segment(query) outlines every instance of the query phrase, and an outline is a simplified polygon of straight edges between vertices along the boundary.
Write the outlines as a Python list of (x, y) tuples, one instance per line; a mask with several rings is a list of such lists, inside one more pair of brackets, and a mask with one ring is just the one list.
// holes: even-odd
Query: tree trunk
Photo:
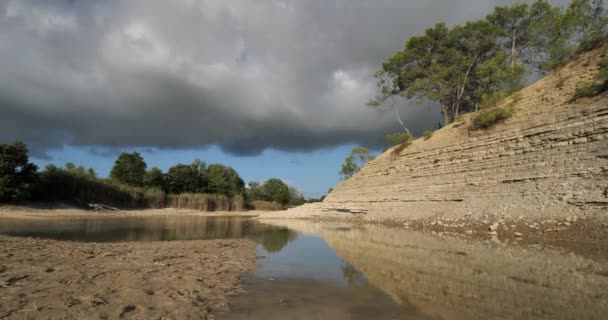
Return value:
[(394, 110), (396, 115), (396, 117), (399, 123), (406, 133), (407, 135), (411, 135), (410, 131), (404, 124), (400, 116), (398, 108), (397, 108), (393, 105)]
[(515, 64), (516, 54), (517, 56), (516, 47), (516, 38), (517, 38), (515, 29), (514, 31), (513, 29), (512, 39), (511, 58), (511, 70), (513, 74), (514, 72)]
[(447, 125), (451, 124), (451, 122), (449, 114), (445, 105), (443, 104), (441, 104), (441, 110), (443, 117), (443, 127), (447, 126)]

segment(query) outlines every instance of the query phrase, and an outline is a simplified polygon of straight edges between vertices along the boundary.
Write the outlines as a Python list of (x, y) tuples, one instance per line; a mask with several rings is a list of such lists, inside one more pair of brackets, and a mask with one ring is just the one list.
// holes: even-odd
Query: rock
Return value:
[(82, 303), (81, 301), (75, 298), (71, 297), (70, 297), (66, 299), (64, 303), (68, 308), (70, 308), (76, 305), (78, 305)]
[(491, 225), (490, 224), (489, 229), (491, 231), (497, 231), (498, 229), (499, 224), (497, 223), (495, 223)]
[(431, 222), (431, 226), (435, 226), (437, 223), (438, 222), (435, 221)]
[(497, 234), (497, 232), (495, 231), (491, 231), (487, 233), (489, 234), (487, 235), (496, 236)]
[(519, 232), (515, 232), (514, 235), (516, 238), (522, 238), (523, 236), (523, 234)]
[(468, 235), (472, 235), (473, 234), (473, 230), (467, 230), (465, 233)]
[(126, 314), (135, 310), (136, 310), (136, 306), (134, 305), (126, 305), (123, 309), (119, 316), (119, 318), (123, 318)]

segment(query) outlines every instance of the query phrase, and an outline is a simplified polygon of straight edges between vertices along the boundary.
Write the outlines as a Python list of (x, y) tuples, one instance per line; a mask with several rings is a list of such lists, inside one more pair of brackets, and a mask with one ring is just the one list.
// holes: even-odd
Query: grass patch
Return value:
[(599, 64), (599, 70), (595, 77), (594, 76), (594, 81), (582, 81), (577, 84), (574, 92), (570, 102), (574, 102), (579, 99), (587, 97), (593, 97), (598, 95), (608, 90), (608, 58), (604, 58)]
[(466, 120), (464, 115), (461, 114), (457, 116), (454, 119), (454, 123), (461, 124), (465, 122), (465, 120)]
[(413, 140), (413, 136), (409, 133), (401, 132), (397, 132), (399, 133), (394, 133), (386, 135), (386, 140), (393, 146), (411, 142)]
[(433, 136), (433, 132), (428, 130), (424, 132), (423, 136), (425, 140), (427, 140), (431, 138)]
[(251, 202), (250, 205), (253, 210), (264, 211), (278, 211), (285, 210), (285, 207), (279, 203), (267, 201), (256, 200)]
[(473, 117), (471, 129), (473, 130), (486, 129), (490, 128), (496, 124), (512, 117), (514, 110), (513, 108), (508, 108), (497, 107), (493, 108), (487, 109), (481, 111), (475, 116)]

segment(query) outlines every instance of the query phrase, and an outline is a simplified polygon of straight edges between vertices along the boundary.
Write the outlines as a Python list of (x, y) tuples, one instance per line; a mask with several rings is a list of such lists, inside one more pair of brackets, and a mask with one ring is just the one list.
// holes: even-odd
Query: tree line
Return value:
[[(567, 8), (554, 6), (545, 0), (537, 0), (530, 4), (524, 3), (496, 7), (486, 18), (450, 27), (441, 22), (425, 30), (424, 34), (411, 37), (405, 44), (405, 48), (393, 54), (376, 74), (378, 91), (375, 97), (368, 102), (369, 108), (392, 108), (403, 131), (386, 135), (389, 146), (396, 146), (390, 156), (395, 157), (415, 139), (400, 117), (397, 107), (400, 97), (419, 103), (430, 101), (439, 106), (444, 119), (438, 128), (460, 120), (462, 114), (482, 110), (472, 118), (470, 129), (474, 130), (485, 129), (512, 116), (520, 96), (514, 93), (523, 87), (528, 79), (548, 73), (582, 52), (596, 48), (608, 40), (608, 11), (604, 7), (603, 0), (573, 0)], [(572, 100), (599, 94), (608, 90), (608, 58), (604, 58), (598, 67), (598, 73), (592, 82), (582, 82), (577, 85)], [(374, 158), (369, 149), (356, 146), (346, 158), (339, 173), (343, 181), (355, 175), (368, 162)], [(511, 104), (507, 107), (496, 107), (510, 95)], [(434, 132), (426, 130), (423, 135), (424, 140), (431, 139)]]
[(251, 182), (247, 185), (232, 167), (221, 164), (208, 164), (198, 159), (189, 164), (176, 164), (164, 172), (158, 167), (148, 168), (143, 156), (136, 152), (120, 154), (115, 161), (108, 178), (100, 178), (93, 169), (75, 165), (69, 162), (63, 167), (49, 165), (41, 172), (29, 159), (27, 146), (22, 142), (17, 141), (9, 144), (0, 144), (0, 202), (36, 201), (53, 202), (51, 201), (74, 202), (81, 204), (98, 203), (124, 208), (161, 208), (165, 207), (188, 208), (212, 211), (217, 210), (239, 210), (264, 202), (275, 203), (274, 209), (303, 204), (306, 199), (294, 188), (289, 186), (280, 179), (272, 178), (263, 183)]
[(397, 52), (386, 61), (376, 75), (378, 82), (378, 93), (375, 98), (369, 101), (368, 106), (375, 108), (386, 106), (395, 107), (398, 96), (418, 102), (431, 101), (439, 105), (443, 118), (443, 125), (449, 125), (461, 114), (493, 106), (498, 101), (521, 88), (530, 76), (537, 73), (543, 74), (554, 69), (580, 52), (591, 49), (608, 38), (608, 12), (604, 7), (603, 0), (573, 0), (567, 8), (554, 6), (545, 0), (537, 0), (531, 4), (519, 3), (508, 6), (496, 7), (494, 11), (482, 19), (450, 27), (442, 22), (426, 30), (424, 34), (411, 37), (407, 42), (404, 49)]

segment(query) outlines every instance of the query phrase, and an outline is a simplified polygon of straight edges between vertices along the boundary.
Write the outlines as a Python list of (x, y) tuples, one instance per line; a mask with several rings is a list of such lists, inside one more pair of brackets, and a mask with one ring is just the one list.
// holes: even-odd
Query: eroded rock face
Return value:
[[(491, 214), (511, 216), (564, 216), (571, 212), (606, 215), (608, 210), (608, 97), (606, 93), (598, 97), (569, 102), (576, 84), (593, 77), (602, 53), (608, 51), (608, 44), (601, 49), (588, 53), (520, 92), (517, 99), (508, 99), (503, 103), (517, 107), (514, 117), (488, 130), (469, 131), (470, 118), (463, 123), (453, 124), (437, 132), (428, 140), (418, 140), (396, 156), (389, 150), (367, 165), (356, 175), (335, 188), (323, 203), (306, 206), (293, 212), (338, 213), (383, 218), (413, 218), (437, 215), (478, 215)], [(565, 79), (564, 86), (557, 85)]]

